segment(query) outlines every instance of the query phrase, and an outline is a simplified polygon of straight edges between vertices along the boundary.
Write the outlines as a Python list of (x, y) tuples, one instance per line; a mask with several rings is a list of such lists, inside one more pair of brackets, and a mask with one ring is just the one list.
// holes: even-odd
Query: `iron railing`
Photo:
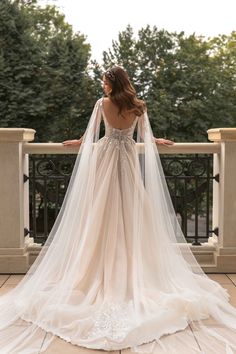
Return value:
[[(212, 171), (212, 154), (198, 154), (182, 155), (162, 155), (161, 158), (168, 186), (175, 210), (178, 216), (182, 229), (187, 241), (195, 245), (199, 245), (208, 238), (211, 232), (217, 233), (217, 230), (210, 230), (212, 210), (212, 180), (217, 180), (218, 176), (213, 176)], [(41, 155), (31, 155), (29, 161), (30, 203), (30, 229), (29, 231), (35, 242), (44, 243), (53, 225), (62, 204), (63, 200), (70, 178), (76, 155), (52, 155), (45, 154)]]
[(213, 180), (218, 181), (218, 176), (213, 176), (213, 160), (212, 155), (207, 154), (203, 155), (195, 154), (196, 155), (162, 156), (162, 163), (167, 183), (176, 214), (179, 216), (179, 221), (183, 232), (187, 241), (192, 242), (193, 245), (201, 245), (201, 242), (206, 241), (212, 232), (217, 234), (217, 230), (212, 230), (210, 225), (212, 221), (212, 204)]

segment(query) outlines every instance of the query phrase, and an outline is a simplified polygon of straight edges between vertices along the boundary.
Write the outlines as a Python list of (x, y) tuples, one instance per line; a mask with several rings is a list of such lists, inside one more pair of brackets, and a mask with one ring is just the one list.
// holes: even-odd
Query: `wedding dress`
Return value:
[[(236, 353), (236, 309), (229, 304), (229, 295), (226, 289), (206, 276), (195, 259), (180, 229), (169, 195), (147, 113), (137, 117), (129, 128), (121, 130), (111, 126), (106, 118), (103, 108), (103, 97), (96, 102), (75, 164), (70, 182), (62, 207), (52, 230), (40, 254), (23, 279), (12, 291), (0, 297), (0, 353), (8, 354), (23, 353), (32, 354), (44, 352), (57, 336), (72, 344), (89, 348), (109, 350), (117, 350), (131, 347), (133, 352), (140, 353), (182, 353)], [(105, 124), (105, 135), (99, 139), (100, 125), (102, 118)], [(137, 126), (137, 139), (132, 137)], [(210, 345), (214, 338), (214, 350)], [(194, 337), (200, 341), (193, 341)]]

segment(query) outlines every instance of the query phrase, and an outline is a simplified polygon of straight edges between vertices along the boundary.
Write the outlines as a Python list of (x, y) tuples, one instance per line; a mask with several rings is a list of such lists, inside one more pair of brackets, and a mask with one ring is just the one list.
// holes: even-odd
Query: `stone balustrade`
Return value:
[[(66, 147), (61, 144), (47, 143), (28, 143), (34, 140), (35, 131), (31, 129), (13, 128), (1, 128), (0, 133), (0, 247), (0, 273), (25, 273), (40, 250), (40, 246), (35, 244), (30, 236), (24, 237), (24, 228), (29, 229), (29, 209), (28, 182), (24, 183), (23, 174), (28, 175), (28, 154), (74, 154), (79, 152), (79, 147)], [(208, 136), (211, 143), (178, 143), (168, 147), (162, 146), (158, 147), (160, 154), (180, 154), (211, 153), (214, 157), (214, 174), (219, 173), (220, 183), (213, 181), (213, 222), (212, 229), (219, 227), (219, 237), (211, 236), (208, 242), (202, 246), (193, 246), (193, 250), (203, 268), (207, 272), (236, 272), (236, 147), (236, 128), (219, 128), (208, 130)], [(138, 152), (143, 150), (143, 144), (137, 144)], [(212, 261), (207, 264), (206, 259), (209, 255)]]

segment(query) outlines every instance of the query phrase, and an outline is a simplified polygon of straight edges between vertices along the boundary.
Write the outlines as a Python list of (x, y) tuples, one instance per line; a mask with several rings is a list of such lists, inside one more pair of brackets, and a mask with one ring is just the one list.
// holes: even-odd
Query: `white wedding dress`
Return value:
[[(9, 354), (21, 353), (26, 354), (43, 353), (57, 336), (75, 345), (96, 349), (115, 350), (131, 347), (134, 352), (149, 353), (175, 353), (183, 354), (206, 353), (236, 353), (236, 309), (230, 305), (228, 291), (205, 275), (196, 261), (180, 229), (169, 195), (147, 113), (135, 119), (131, 127), (121, 130), (113, 128), (105, 117), (103, 109), (103, 97), (96, 103), (84, 136), (63, 205), (47, 241), (37, 259), (21, 282), (10, 292), (0, 298), (0, 353)], [(103, 117), (105, 125), (105, 136), (99, 139), (100, 124)], [(137, 139), (132, 138), (137, 126)], [(214, 350), (210, 347), (214, 338)]]

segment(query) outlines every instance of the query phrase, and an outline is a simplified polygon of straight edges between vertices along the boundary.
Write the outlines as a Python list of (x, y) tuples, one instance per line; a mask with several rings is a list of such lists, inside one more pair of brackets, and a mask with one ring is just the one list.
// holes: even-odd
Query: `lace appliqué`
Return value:
[(88, 334), (88, 338), (92, 338), (107, 337), (105, 338), (118, 341), (122, 341), (133, 326), (131, 322), (131, 311), (130, 305), (126, 304), (121, 304), (110, 302), (109, 303), (105, 303), (101, 306), (99, 310), (95, 312), (93, 320), (94, 324), (91, 330)]
[[(109, 134), (109, 135), (103, 137), (107, 140), (107, 144), (114, 144), (117, 149), (120, 149), (122, 144), (127, 143), (129, 143), (135, 145), (135, 140), (131, 137), (125, 134), (124, 135), (122, 131), (118, 131), (116, 130)], [(105, 146), (104, 149), (106, 148)]]
[[(136, 143), (134, 139), (128, 136), (121, 131), (116, 130), (107, 136), (104, 136), (103, 140), (106, 140), (103, 147), (104, 152), (108, 147), (110, 145), (119, 151), (118, 170), (119, 170), (122, 176), (124, 176), (126, 171), (127, 155), (127, 148), (128, 148), (127, 144), (128, 144), (134, 147)], [(115, 168), (112, 176), (114, 177), (117, 175), (117, 171)]]

